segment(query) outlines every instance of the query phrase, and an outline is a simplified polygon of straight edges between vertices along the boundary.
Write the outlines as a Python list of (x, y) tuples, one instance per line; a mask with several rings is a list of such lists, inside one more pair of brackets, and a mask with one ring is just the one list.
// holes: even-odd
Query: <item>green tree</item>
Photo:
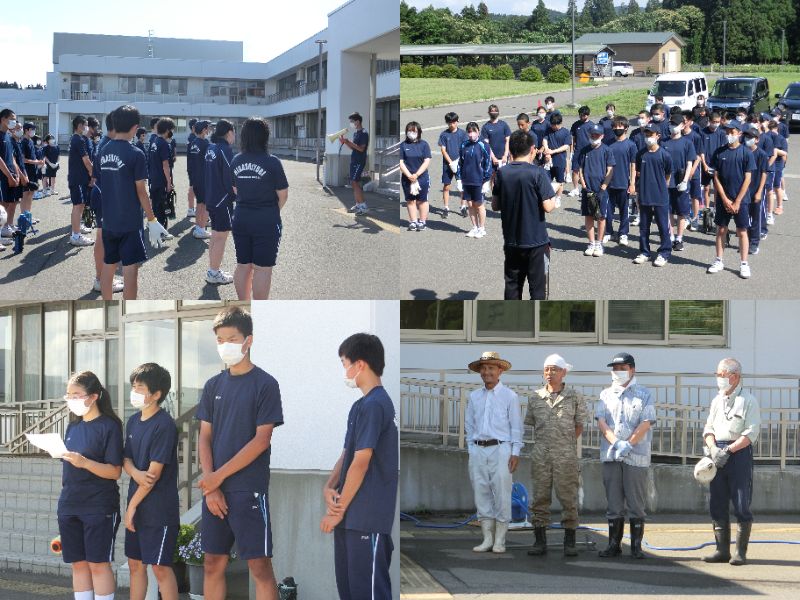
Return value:
[(639, 13), (641, 9), (636, 0), (630, 0), (629, 5), (628, 3), (626, 14), (629, 15), (634, 15)]
[(613, 0), (594, 0), (593, 21), (594, 25), (599, 26), (617, 18), (616, 11), (614, 7)]
[(543, 0), (538, 0), (538, 3), (528, 20), (527, 25), (527, 29), (531, 31), (542, 31), (550, 24), (549, 13)]
[(478, 6), (478, 14), (479, 18), (484, 19), (484, 20), (489, 18), (489, 11), (488, 7), (485, 2), (480, 2)]
[(661, 4), (660, 0), (648, 0), (645, 9), (646, 12), (651, 12), (657, 10), (661, 8)]

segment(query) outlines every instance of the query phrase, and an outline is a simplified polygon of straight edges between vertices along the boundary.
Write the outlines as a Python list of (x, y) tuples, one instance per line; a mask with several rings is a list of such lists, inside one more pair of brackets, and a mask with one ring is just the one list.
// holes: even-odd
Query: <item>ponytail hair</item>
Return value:
[[(84, 389), (90, 395), (97, 394), (98, 398), (96, 402), (99, 410), (101, 414), (107, 416), (117, 423), (122, 429), (122, 422), (113, 409), (109, 393), (102, 385), (97, 375), (90, 371), (83, 371), (72, 375), (68, 383), (77, 385)], [(71, 420), (75, 421), (83, 419), (71, 414)]]

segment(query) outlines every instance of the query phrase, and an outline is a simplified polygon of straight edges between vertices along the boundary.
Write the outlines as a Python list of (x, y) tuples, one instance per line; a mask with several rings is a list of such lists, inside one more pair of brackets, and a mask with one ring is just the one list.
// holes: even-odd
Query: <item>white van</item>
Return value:
[(665, 103), (670, 107), (679, 106), (685, 110), (695, 108), (697, 95), (702, 95), (707, 99), (709, 94), (705, 75), (701, 72), (675, 72), (658, 75), (648, 95), (646, 107), (648, 111), (655, 102), (655, 95), (662, 95)]

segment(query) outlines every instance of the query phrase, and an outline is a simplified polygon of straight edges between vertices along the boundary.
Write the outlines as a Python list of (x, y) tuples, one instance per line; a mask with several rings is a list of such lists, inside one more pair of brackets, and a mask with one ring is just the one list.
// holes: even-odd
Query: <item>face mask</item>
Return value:
[(591, 145), (594, 147), (598, 147), (601, 143), (602, 139), (600, 138), (594, 139), (596, 138), (592, 138), (591, 141)]
[(417, 138), (417, 132), (413, 131), (410, 131), (406, 132), (407, 139), (411, 141), (415, 141)]
[(15, 128), (17, 124), (17, 121), (12, 119), (7, 122), (8, 129), (10, 129), (10, 130)]
[(737, 118), (738, 121), (744, 123), (746, 118), (745, 115), (738, 115)]
[(547, 114), (543, 112), (537, 114), (537, 117), (539, 121), (543, 121), (546, 115)]
[(81, 417), (87, 414), (92, 406), (85, 406), (85, 398), (66, 398), (69, 410), (75, 415)]
[(227, 342), (216, 346), (220, 357), (227, 366), (234, 366), (243, 360), (244, 354), (242, 350), (244, 343), (231, 343)]
[(553, 103), (546, 103), (545, 106), (548, 111), (552, 110), (553, 108)]
[(56, 146), (56, 142), (53, 140), (52, 140), (48, 142), (49, 146)]
[(24, 132), (21, 129), (19, 130), (14, 131), (14, 134), (17, 138), (21, 138), (22, 137)]
[(698, 100), (697, 102), (697, 106), (703, 106), (705, 105), (705, 101), (703, 100)]
[(719, 392), (722, 393), (726, 392), (731, 386), (729, 379), (724, 377), (716, 377), (716, 381)]
[(96, 135), (94, 139), (95, 143), (99, 143), (101, 139), (101, 137)]
[(499, 113), (489, 113), (490, 119), (494, 120), (498, 118), (499, 117)]
[(620, 386), (625, 384), (629, 380), (630, 376), (628, 371), (616, 371), (612, 370), (611, 372), (612, 384), (616, 386)]
[(656, 146), (658, 141), (656, 137), (652, 136), (645, 139), (645, 142), (648, 147), (654, 147)]
[(709, 125), (708, 125), (711, 130), (714, 131), (718, 128), (719, 124), (720, 123), (709, 122)]
[(87, 135), (89, 132), (89, 128), (88, 126), (84, 126), (82, 129), (82, 133), (83, 135)]
[(657, 122), (661, 122), (663, 118), (663, 115), (659, 114), (656, 114), (652, 116), (653, 121)]
[(607, 112), (607, 116), (610, 118), (613, 118), (615, 113), (613, 110), (608, 110)]
[(673, 135), (676, 135), (681, 133), (683, 129), (683, 125), (679, 125), (671, 127), (671, 131)]
[(40, 147), (41, 145), (42, 147), (42, 143), (41, 141), (37, 141), (36, 144), (36, 145)]
[(747, 147), (753, 147), (756, 143), (756, 139), (754, 138), (750, 138), (746, 139), (745, 143)]
[[(348, 378), (347, 375), (349, 368), (345, 370), (345, 376), (343, 379), (346, 386), (350, 388), (357, 388), (358, 386), (356, 382), (356, 377), (358, 376), (358, 372), (353, 378)], [(352, 364), (351, 367), (353, 366)]]
[(736, 143), (739, 138), (739, 136), (735, 134), (728, 134), (727, 137), (726, 135), (728, 144), (732, 144)]
[(620, 137), (621, 137), (625, 134), (625, 130), (623, 129), (614, 129), (613, 131), (615, 136), (619, 138)]
[(472, 132), (468, 134), (469, 139), (473, 142), (477, 142), (479, 135), (477, 132)]
[(146, 395), (139, 393), (132, 389), (130, 393), (130, 401), (132, 406), (138, 410), (150, 405), (146, 405), (145, 401)]

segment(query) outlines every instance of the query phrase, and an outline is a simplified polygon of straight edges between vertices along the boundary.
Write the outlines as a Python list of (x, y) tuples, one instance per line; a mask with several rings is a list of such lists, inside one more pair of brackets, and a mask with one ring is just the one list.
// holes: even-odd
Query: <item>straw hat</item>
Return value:
[(493, 364), (501, 368), (501, 370), (506, 371), (511, 369), (511, 363), (506, 360), (500, 358), (497, 352), (488, 351), (482, 353), (481, 358), (472, 362), (468, 365), (469, 370), (476, 372), (480, 372), (480, 366), (484, 364)]

